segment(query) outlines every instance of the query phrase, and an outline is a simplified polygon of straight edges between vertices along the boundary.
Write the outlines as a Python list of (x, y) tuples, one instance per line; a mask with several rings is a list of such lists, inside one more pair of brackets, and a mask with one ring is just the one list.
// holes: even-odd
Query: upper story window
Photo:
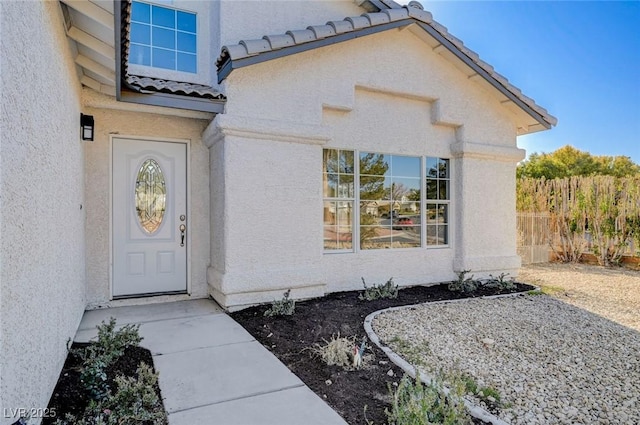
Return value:
[(133, 64), (189, 73), (197, 73), (197, 14), (137, 1), (133, 1), (131, 12), (129, 63)]

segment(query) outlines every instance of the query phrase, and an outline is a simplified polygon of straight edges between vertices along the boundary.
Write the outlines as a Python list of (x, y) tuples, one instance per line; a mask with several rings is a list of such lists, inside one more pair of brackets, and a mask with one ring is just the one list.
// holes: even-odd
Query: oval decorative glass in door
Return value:
[(158, 162), (153, 159), (147, 159), (142, 164), (137, 174), (135, 192), (135, 202), (137, 215), (140, 225), (146, 233), (151, 235), (157, 231), (162, 223), (165, 214), (166, 194), (166, 187), (164, 174)]

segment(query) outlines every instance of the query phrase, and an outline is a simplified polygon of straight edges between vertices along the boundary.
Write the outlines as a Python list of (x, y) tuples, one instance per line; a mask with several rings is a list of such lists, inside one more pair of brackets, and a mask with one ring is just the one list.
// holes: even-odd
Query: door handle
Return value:
[(181, 233), (181, 241), (180, 246), (183, 247), (184, 247), (184, 243), (185, 237), (186, 228), (185, 224), (181, 224), (179, 227), (179, 229)]

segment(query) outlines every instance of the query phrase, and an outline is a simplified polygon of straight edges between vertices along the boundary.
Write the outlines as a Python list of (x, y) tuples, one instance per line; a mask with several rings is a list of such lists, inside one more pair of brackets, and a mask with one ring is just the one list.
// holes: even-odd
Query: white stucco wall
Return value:
[(2, 116), (2, 137), (0, 149), (0, 266), (0, 425), (12, 423), (17, 419), (4, 417), (13, 408), (45, 408), (67, 354), (66, 341), (73, 337), (84, 310), (84, 285), (85, 269), (83, 143), (79, 138), (80, 87), (66, 37), (58, 2), (1, 2)]
[[(208, 48), (211, 53), (211, 64), (215, 63), (223, 46), (237, 44), (240, 40), (259, 39), (268, 34), (279, 34), (294, 29), (303, 29), (310, 25), (323, 24), (331, 20), (340, 20), (348, 16), (358, 16), (365, 11), (352, 0), (221, 0), (208, 3), (211, 22), (216, 24), (211, 26), (209, 36), (210, 44)], [(210, 66), (210, 84), (218, 88), (216, 66)], [(189, 0), (178, 0), (188, 4)]]
[[(132, 108), (156, 110), (160, 108), (142, 107), (137, 105), (118, 103), (113, 99), (97, 93), (89, 89), (84, 89), (83, 98), (85, 103), (94, 106), (84, 108), (86, 112), (93, 115), (96, 123), (95, 141), (86, 145), (85, 152), (86, 168), (85, 177), (87, 189), (86, 200), (87, 230), (86, 236), (87, 250), (87, 300), (89, 309), (108, 305), (111, 296), (110, 287), (110, 238), (111, 136), (142, 138), (153, 140), (174, 139), (189, 140), (190, 149), (189, 166), (189, 176), (190, 192), (187, 197), (191, 215), (188, 224), (190, 243), (190, 277), (191, 298), (207, 297), (206, 271), (210, 261), (209, 200), (209, 153), (201, 140), (201, 133), (209, 121), (205, 119), (198, 119), (114, 109), (109, 108)], [(162, 112), (172, 111), (164, 107)]]
[[(485, 89), (471, 80), (410, 31), (393, 30), (232, 71), (224, 86), (228, 98), (225, 115), (219, 115), (206, 133), (204, 141), (224, 157), (224, 174), (212, 176), (212, 187), (223, 187), (224, 209), (212, 217), (214, 227), (225, 228), (224, 241), (211, 240), (225, 256), (221, 265), (213, 258), (208, 278), (215, 298), (228, 307), (280, 298), (283, 290), (292, 287), (294, 296), (309, 296), (317, 293), (361, 288), (361, 275), (369, 282), (383, 282), (390, 277), (403, 286), (453, 279), (454, 271), (470, 267), (477, 276), (501, 271), (516, 272), (519, 262), (515, 249), (515, 164), (524, 154), (516, 146), (516, 119)], [(324, 254), (322, 244), (322, 187), (321, 162), (323, 146), (422, 156), (452, 157), (453, 187), (450, 248), (440, 249), (371, 250), (345, 254)]]
[(358, 16), (365, 12), (363, 8), (357, 6), (353, 0), (223, 0), (216, 3), (213, 10), (214, 18), (219, 15), (218, 39), (213, 39), (213, 48), (218, 54), (223, 45), (236, 44), (242, 39), (260, 39), (267, 34), (280, 34), (290, 30), (304, 29), (311, 25), (321, 25), (331, 20), (341, 20), (348, 16)]

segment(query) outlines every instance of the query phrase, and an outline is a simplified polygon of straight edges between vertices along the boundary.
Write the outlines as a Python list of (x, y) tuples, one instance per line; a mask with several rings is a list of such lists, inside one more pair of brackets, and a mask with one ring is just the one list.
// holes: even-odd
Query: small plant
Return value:
[(324, 344), (315, 344), (312, 350), (316, 354), (320, 356), (323, 361), (330, 366), (335, 365), (340, 366), (348, 370), (354, 368), (359, 368), (365, 359), (364, 352), (366, 348), (366, 344), (365, 339), (358, 347), (355, 337), (342, 337), (338, 334), (337, 336), (332, 336), (331, 341), (324, 340)]
[(398, 286), (393, 283), (393, 277), (390, 278), (386, 283), (382, 284), (375, 284), (368, 288), (364, 278), (362, 276), (362, 280), (364, 288), (364, 292), (359, 295), (359, 299), (362, 300), (371, 301), (384, 298), (395, 299), (398, 295)]
[(507, 273), (502, 273), (497, 277), (490, 275), (488, 279), (482, 285), (489, 288), (494, 288), (502, 291), (505, 290), (513, 290), (515, 287), (514, 279), (511, 277), (507, 277), (510, 275)]
[(74, 424), (93, 425), (147, 424), (152, 423), (158, 425), (166, 424), (166, 418), (161, 401), (154, 388), (157, 384), (157, 375), (146, 363), (141, 363), (137, 370), (137, 378), (129, 378), (121, 376), (116, 377), (115, 382), (117, 389), (114, 395), (109, 393), (107, 397), (99, 401), (92, 400), (81, 418), (77, 418), (71, 415), (67, 415), (64, 420), (59, 419), (55, 425), (70, 425)]
[(462, 373), (461, 375), (460, 373), (460, 380), (463, 382), (465, 390), (465, 394), (469, 394), (473, 395), (477, 394), (478, 390), (478, 386), (477, 383), (474, 378), (470, 375), (466, 373)]
[(464, 393), (475, 397), (485, 403), (491, 410), (496, 411), (503, 407), (500, 394), (497, 390), (490, 386), (484, 387), (480, 387), (472, 376), (467, 373), (455, 371), (446, 377), (448, 382), (462, 382), (464, 389)]
[(452, 281), (448, 284), (448, 290), (454, 292), (467, 293), (475, 291), (478, 287), (478, 282), (473, 279), (473, 275), (466, 277), (467, 274), (470, 273), (470, 270), (463, 270), (458, 273), (458, 280)]
[(390, 341), (391, 344), (396, 351), (411, 364), (421, 366), (426, 366), (426, 365), (423, 359), (423, 354), (432, 352), (427, 341), (424, 341), (419, 345), (404, 339), (398, 336), (394, 336)]
[(107, 364), (111, 364), (115, 360), (124, 354), (126, 348), (132, 346), (138, 346), (143, 339), (139, 334), (139, 324), (134, 325), (130, 324), (123, 327), (115, 331), (116, 322), (115, 318), (111, 317), (109, 323), (105, 324), (103, 320), (101, 325), (97, 327), (98, 333), (98, 337), (96, 342), (90, 346), (90, 351), (96, 351), (104, 360)]
[(97, 327), (98, 333), (97, 341), (88, 346), (85, 350), (78, 350), (74, 353), (80, 356), (83, 362), (80, 378), (85, 389), (93, 400), (102, 400), (108, 395), (109, 387), (108, 389), (106, 370), (111, 364), (124, 354), (126, 348), (132, 346), (138, 346), (142, 339), (139, 334), (139, 325), (127, 325), (116, 331), (116, 322), (115, 318), (111, 317), (108, 323), (103, 322)]
[(80, 379), (83, 384), (84, 388), (88, 393), (91, 399), (96, 400), (100, 400), (104, 398), (108, 395), (109, 388), (107, 384), (106, 364), (102, 359), (98, 358), (86, 362), (83, 367), (81, 372)]
[(390, 425), (419, 425), (440, 424), (453, 425), (472, 424), (471, 420), (465, 408), (463, 398), (464, 385), (454, 385), (446, 396), (442, 378), (435, 379), (428, 384), (422, 384), (418, 373), (414, 382), (407, 374), (402, 378), (395, 391), (390, 387), (392, 402), (391, 411), (385, 410)]
[(293, 315), (295, 311), (295, 300), (290, 299), (290, 289), (283, 294), (283, 299), (274, 301), (269, 309), (264, 312), (264, 316), (270, 316)]
[(481, 400), (492, 410), (497, 410), (502, 407), (501, 396), (497, 390), (492, 387), (482, 387), (477, 391), (476, 396)]

